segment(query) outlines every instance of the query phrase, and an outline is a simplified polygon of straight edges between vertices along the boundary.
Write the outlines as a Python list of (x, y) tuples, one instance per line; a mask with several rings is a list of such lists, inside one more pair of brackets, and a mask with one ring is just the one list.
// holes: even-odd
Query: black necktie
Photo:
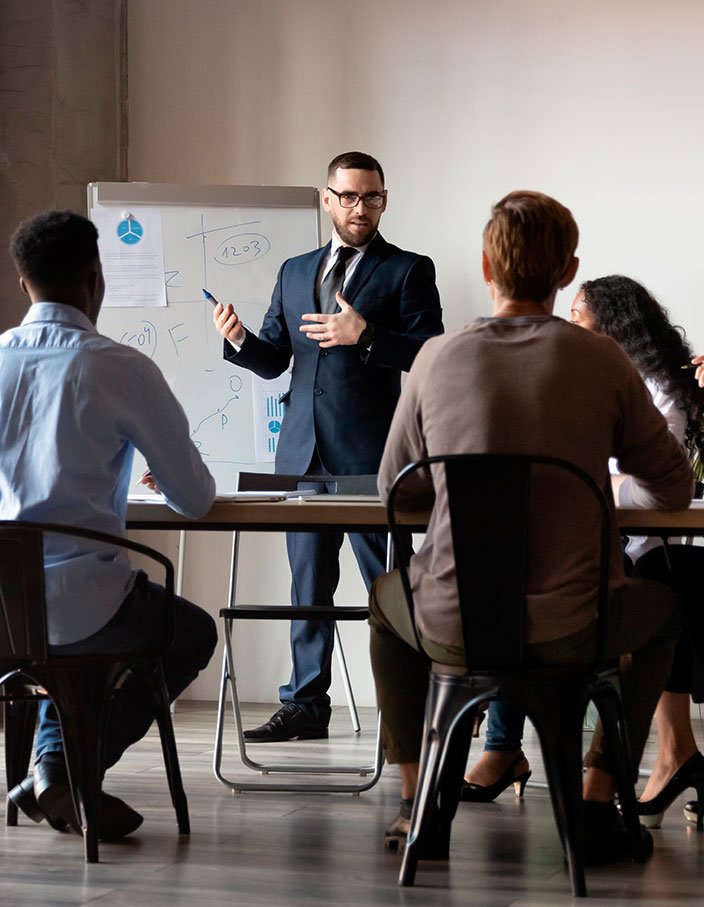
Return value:
[(333, 314), (339, 309), (336, 297), (337, 292), (341, 292), (344, 283), (347, 261), (357, 251), (353, 247), (341, 246), (338, 251), (336, 262), (326, 275), (321, 284), (319, 294), (320, 312), (324, 314)]

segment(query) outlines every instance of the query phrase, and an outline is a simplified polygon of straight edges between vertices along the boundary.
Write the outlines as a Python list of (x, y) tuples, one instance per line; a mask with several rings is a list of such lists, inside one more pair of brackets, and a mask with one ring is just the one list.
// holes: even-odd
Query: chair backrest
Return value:
[[(587, 473), (567, 461), (545, 456), (478, 454), (455, 454), (429, 457), (410, 464), (399, 473), (388, 494), (388, 518), (395, 544), (398, 533), (397, 500), (407, 482), (422, 470), (436, 476), (443, 469), (446, 484), (458, 591), (458, 605), (461, 614), (466, 660), (472, 670), (516, 668), (522, 664), (523, 657), (532, 490), (537, 473), (541, 478), (540, 493), (545, 493), (550, 471), (586, 488), (598, 522), (598, 536), (592, 541), (598, 559), (597, 609), (607, 601), (610, 540), (610, 512), (604, 493)], [(400, 564), (401, 576), (409, 607), (414, 607), (406, 564)], [(585, 515), (580, 511), (568, 515), (582, 525)], [(592, 540), (585, 538), (584, 545), (588, 547)]]
[(0, 523), (0, 660), (11, 660), (21, 664), (45, 660), (47, 652), (46, 619), (44, 585), (43, 538), (41, 530), (15, 523)]
[(377, 494), (377, 475), (298, 475), (240, 472), (238, 478), (237, 491), (296, 491), (303, 488), (307, 485), (325, 484), (328, 493), (352, 494)]
[[(174, 569), (170, 560), (154, 549), (128, 539), (92, 530), (69, 526), (18, 521), (0, 521), (0, 662), (14, 663), (18, 666), (45, 662), (48, 657), (48, 650), (44, 570), (44, 536), (49, 533), (69, 536), (103, 543), (118, 548), (123, 548), (157, 562), (164, 570), (163, 581), (168, 601), (172, 601), (174, 590)], [(173, 638), (172, 607), (166, 607), (167, 622), (164, 628), (164, 649)]]

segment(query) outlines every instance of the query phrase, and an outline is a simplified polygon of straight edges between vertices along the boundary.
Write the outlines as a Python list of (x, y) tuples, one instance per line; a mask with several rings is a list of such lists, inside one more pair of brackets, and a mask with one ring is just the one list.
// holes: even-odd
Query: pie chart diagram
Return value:
[(140, 242), (143, 235), (143, 229), (141, 224), (133, 218), (121, 220), (117, 227), (117, 235), (120, 241), (128, 245), (134, 245)]

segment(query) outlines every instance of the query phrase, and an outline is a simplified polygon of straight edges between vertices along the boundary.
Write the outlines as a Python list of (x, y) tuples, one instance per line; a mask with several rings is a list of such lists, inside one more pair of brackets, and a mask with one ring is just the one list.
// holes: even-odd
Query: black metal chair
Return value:
[[(464, 769), (471, 741), (471, 730), (479, 703), (495, 699), (509, 699), (524, 709), (538, 733), (558, 830), (567, 861), (574, 896), (586, 896), (582, 847), (582, 721), (590, 698), (598, 708), (612, 759), (622, 811), (629, 830), (634, 860), (644, 859), (621, 699), (618, 663), (602, 665), (598, 657), (593, 665), (531, 666), (524, 662), (524, 635), (530, 500), (535, 476), (550, 470), (561, 480), (579, 483), (592, 503), (600, 531), (593, 547), (599, 558), (599, 570), (594, 585), (600, 611), (607, 607), (610, 534), (610, 512), (604, 494), (587, 474), (567, 462), (549, 457), (516, 455), (461, 454), (425, 458), (407, 466), (395, 480), (388, 498), (389, 525), (394, 539), (399, 531), (396, 518), (405, 483), (420, 471), (443, 472), (447, 488), (467, 672), (459, 677), (436, 668), (431, 671), (417, 794), (398, 884), (413, 885), (418, 859), (440, 844), (449, 848), (450, 827), (458, 805)], [(401, 564), (401, 575), (410, 611), (414, 609), (407, 569)], [(575, 511), (573, 519), (583, 522), (586, 514)]]
[[(379, 779), (383, 763), (378, 727), (374, 763), (365, 765), (314, 763), (266, 763), (255, 761), (248, 755), (242, 724), (232, 639), (234, 622), (238, 620), (320, 620), (334, 623), (335, 648), (354, 732), (359, 733), (361, 729), (344, 653), (337, 625), (338, 621), (359, 621), (368, 619), (368, 606), (296, 607), (278, 604), (250, 605), (236, 604), (240, 533), (236, 530), (233, 534), (232, 557), (229, 590), (229, 607), (219, 611), (224, 623), (224, 648), (214, 751), (214, 773), (220, 781), (234, 791), (255, 790), (341, 792), (359, 793), (372, 787)], [(316, 486), (325, 485), (328, 494), (361, 495), (377, 495), (376, 475), (323, 476), (251, 473), (239, 472), (238, 491), (282, 492), (309, 491), (313, 494)], [(322, 775), (327, 774), (358, 775), (365, 780), (348, 783), (336, 782), (293, 783), (264, 781), (232, 781), (223, 775), (222, 764), (226, 702), (228, 690), (231, 698), (240, 760), (245, 767), (266, 775), (277, 773), (299, 775), (303, 774)]]
[[(99, 532), (65, 526), (16, 521), (0, 521), (0, 685), (3, 689), (6, 777), (9, 790), (25, 778), (29, 766), (38, 700), (50, 696), (59, 716), (74, 807), (83, 830), (86, 862), (98, 862), (98, 814), (110, 698), (125, 673), (133, 672), (143, 680), (146, 694), (151, 698), (160, 733), (167, 776), (180, 834), (190, 833), (188, 807), (181, 776), (161, 657), (172, 641), (174, 571), (171, 562), (159, 552), (138, 543)], [(104, 543), (114, 549), (126, 549), (151, 560), (163, 568), (168, 605), (162, 641), (140, 651), (111, 654), (89, 654), (55, 657), (48, 647), (44, 579), (44, 538), (49, 532)], [(8, 800), (6, 824), (17, 825), (17, 808)], [(90, 602), (77, 602), (76, 607), (90, 607)]]

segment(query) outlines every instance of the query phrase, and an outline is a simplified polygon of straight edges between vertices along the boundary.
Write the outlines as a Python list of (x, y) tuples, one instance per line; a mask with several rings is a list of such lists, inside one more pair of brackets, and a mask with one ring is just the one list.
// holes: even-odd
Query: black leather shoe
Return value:
[(8, 792), (8, 799), (12, 801), (22, 812), (26, 816), (34, 822), (39, 823), (45, 819), (47, 819), (50, 825), (57, 830), (62, 831), (68, 827), (63, 820), (55, 820), (48, 817), (39, 807), (34, 792), (34, 775), (28, 775), (25, 779)]
[[(62, 830), (68, 827), (82, 836), (83, 831), (77, 820), (65, 765), (41, 761), (35, 766), (33, 780), (33, 791), (37, 808), (55, 829)], [(123, 801), (102, 791), (100, 797), (100, 809), (98, 821), (98, 833), (101, 840), (113, 840), (121, 838), (135, 831), (143, 823), (143, 817)]]
[(260, 726), (243, 732), (245, 740), (253, 742), (280, 742), (297, 739), (323, 739), (328, 737), (328, 729), (325, 725), (311, 719), (294, 703), (285, 703), (267, 722)]

